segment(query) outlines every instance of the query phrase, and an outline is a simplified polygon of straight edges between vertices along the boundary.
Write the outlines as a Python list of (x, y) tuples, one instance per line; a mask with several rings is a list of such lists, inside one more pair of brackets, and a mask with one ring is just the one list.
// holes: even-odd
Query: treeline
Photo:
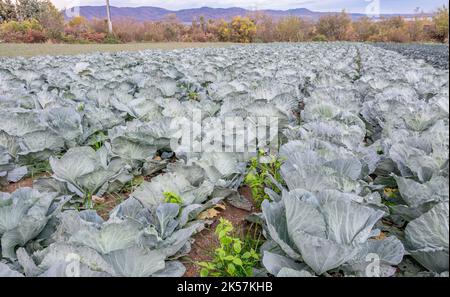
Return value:
[(62, 14), (47, 0), (19, 0), (14, 3), (10, 0), (0, 0), (0, 41), (7, 42), (42, 42), (91, 43), (148, 42), (237, 42), (241, 43), (262, 42), (342, 41), (399, 42), (448, 42), (449, 30), (449, 12), (446, 6), (438, 9), (431, 18), (419, 13), (412, 19), (406, 19), (402, 17), (381, 18), (376, 20), (366, 17), (353, 21), (346, 12), (323, 16), (317, 22), (293, 16), (281, 18), (276, 20), (267, 15), (256, 13), (246, 16), (237, 16), (230, 21), (206, 19), (202, 17), (188, 25), (180, 23), (174, 14), (167, 16), (164, 20), (155, 22), (139, 22), (131, 19), (113, 20), (113, 34), (108, 34), (107, 21), (100, 19), (88, 20), (82, 17), (75, 17), (66, 23)]

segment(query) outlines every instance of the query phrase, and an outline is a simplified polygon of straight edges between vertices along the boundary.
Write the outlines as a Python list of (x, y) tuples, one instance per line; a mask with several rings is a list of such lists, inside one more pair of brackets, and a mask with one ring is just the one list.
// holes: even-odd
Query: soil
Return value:
[(120, 193), (118, 194), (106, 194), (100, 198), (103, 198), (104, 200), (105, 201), (95, 205), (95, 207), (97, 214), (105, 220), (105, 221), (109, 219), (109, 215), (112, 210), (118, 205), (125, 200), (129, 198), (130, 193)]
[(1, 191), (4, 192), (11, 193), (17, 190), (17, 189), (27, 187), (32, 188), (33, 186), (33, 178), (29, 177), (30, 178), (26, 178), (16, 183), (10, 183), (1, 188)]
[[(208, 261), (212, 260), (214, 251), (219, 245), (218, 239), (214, 232), (220, 218), (228, 219), (232, 223), (236, 230), (244, 230), (248, 225), (246, 218), (248, 215), (257, 210), (255, 206), (254, 206), (251, 212), (236, 208), (225, 202), (223, 202), (226, 208), (219, 213), (218, 216), (214, 218), (214, 222), (208, 227), (193, 237), (195, 241), (192, 245), (190, 253), (182, 261), (186, 267), (186, 271), (184, 277), (199, 277), (200, 268), (194, 263), (201, 261)], [(243, 187), (239, 189), (240, 194), (248, 200), (254, 205), (253, 201), (249, 187)]]

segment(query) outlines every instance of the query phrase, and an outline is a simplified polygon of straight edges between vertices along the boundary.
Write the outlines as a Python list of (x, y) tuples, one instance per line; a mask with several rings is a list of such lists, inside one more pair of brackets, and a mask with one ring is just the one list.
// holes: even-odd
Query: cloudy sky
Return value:
[[(277, 9), (306, 8), (317, 11), (338, 11), (345, 9), (349, 12), (366, 12), (366, 6), (380, 2), (381, 13), (408, 13), (413, 12), (416, 7), (419, 7), (426, 12), (432, 11), (438, 7), (448, 3), (448, 0), (275, 0), (182, 0), (110, 0), (112, 6), (155, 6), (175, 10), (187, 8), (196, 8), (204, 6), (215, 7), (239, 7), (251, 9)], [(59, 8), (70, 7), (82, 5), (103, 5), (105, 0), (50, 0)]]

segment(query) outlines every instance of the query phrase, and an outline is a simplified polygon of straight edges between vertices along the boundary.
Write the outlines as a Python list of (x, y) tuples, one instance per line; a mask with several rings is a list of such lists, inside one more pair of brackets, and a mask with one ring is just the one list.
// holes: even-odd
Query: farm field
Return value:
[(75, 260), (80, 264), (79, 275), (93, 277), (117, 276), (158, 277), (200, 276), (356, 277), (448, 276), (449, 266), (449, 71), (377, 46), (355, 43), (303, 43), (291, 44), (232, 45), (214, 48), (188, 48), (171, 51), (150, 50), (51, 57), (39, 56), (27, 59), (3, 57), (0, 61), (0, 276), (69, 276), (67, 267)]
[(385, 43), (375, 43), (374, 45), (378, 46), (385, 49), (395, 51), (400, 53), (410, 58), (415, 59), (419, 59), (424, 60), (431, 65), (437, 68), (444, 69), (449, 69), (449, 46), (444, 44), (407, 44)]
[(107, 52), (130, 51), (138, 51), (150, 49), (168, 50), (188, 48), (221, 47), (228, 46), (232, 43), (194, 43), (172, 42), (165, 43), (137, 43), (115, 44), (47, 44), (28, 44), (6, 43), (0, 43), (0, 57), (18, 57), (16, 56), (28, 57), (48, 55), (54, 56), (61, 55), (71, 55), (86, 54), (96, 52)]

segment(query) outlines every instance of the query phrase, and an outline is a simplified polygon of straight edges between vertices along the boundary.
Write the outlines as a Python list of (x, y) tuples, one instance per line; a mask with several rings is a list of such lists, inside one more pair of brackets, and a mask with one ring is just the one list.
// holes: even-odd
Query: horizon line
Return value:
[[(196, 7), (182, 8), (174, 10), (161, 7), (148, 5), (132, 6), (125, 6), (111, 5), (110, 8), (136, 8), (134, 9), (143, 8), (155, 8), (164, 10), (172, 12), (177, 12), (186, 10), (207, 8), (210, 9), (242, 9), (250, 11), (275, 11), (286, 12), (291, 10), (295, 10), (302, 9), (312, 12), (323, 13), (339, 13), (344, 11), (350, 14), (365, 14), (365, 12), (355, 11), (349, 11), (344, 8), (339, 11), (335, 10), (326, 10), (328, 11), (320, 10), (313, 10), (308, 8), (302, 7), (292, 8), (286, 9), (256, 8), (249, 8), (237, 6), (221, 7), (202, 6)], [(430, 11), (410, 12), (390, 12), (380, 13), (380, 15), (413, 15), (425, 13), (426, 14), (430, 14), (432, 13), (442, 6), (437, 6), (434, 10)], [(72, 9), (78, 7), (106, 7), (106, 5), (77, 5), (79, 6), (74, 6), (62, 8), (61, 10), (65, 10)], [(446, 5), (443, 6), (447, 7)]]

